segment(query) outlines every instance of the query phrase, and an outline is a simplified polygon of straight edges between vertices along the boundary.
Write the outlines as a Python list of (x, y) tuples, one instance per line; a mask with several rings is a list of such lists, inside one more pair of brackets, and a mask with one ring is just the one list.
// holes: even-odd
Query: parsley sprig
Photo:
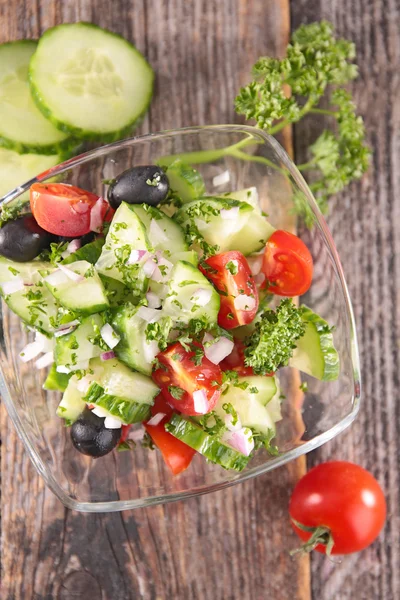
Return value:
[[(274, 135), (287, 125), (298, 122), (307, 114), (321, 114), (329, 116), (333, 121), (334, 129), (325, 129), (310, 147), (310, 161), (297, 166), (303, 172), (312, 171), (312, 182), (310, 186), (322, 211), (327, 212), (329, 198), (340, 191), (352, 181), (360, 178), (368, 167), (371, 153), (365, 141), (365, 130), (362, 118), (358, 116), (351, 94), (342, 87), (358, 76), (358, 68), (352, 62), (355, 57), (355, 47), (353, 43), (335, 37), (333, 25), (325, 21), (301, 26), (294, 32), (285, 56), (282, 60), (262, 56), (253, 67), (254, 80), (241, 89), (235, 103), (236, 111), (250, 120), (256, 120), (257, 126)], [(296, 205), (298, 210), (304, 209), (304, 204), (297, 199)], [(304, 215), (309, 224), (311, 215)], [(291, 96), (287, 95), (287, 89), (291, 90)], [(323, 98), (323, 106), (318, 105)]]

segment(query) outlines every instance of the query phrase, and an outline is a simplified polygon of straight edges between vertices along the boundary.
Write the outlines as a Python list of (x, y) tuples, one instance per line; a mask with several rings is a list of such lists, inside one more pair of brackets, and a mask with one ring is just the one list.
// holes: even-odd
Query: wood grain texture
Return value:
[[(310, 459), (310, 465), (331, 458), (352, 460), (373, 471), (385, 490), (388, 506), (388, 518), (386, 526), (378, 541), (363, 553), (343, 559), (340, 565), (331, 563), (316, 555), (312, 559), (312, 597), (321, 600), (347, 599), (368, 600), (394, 600), (400, 598), (400, 500), (399, 496), (400, 444), (399, 438), (400, 420), (399, 342), (400, 328), (400, 108), (399, 100), (400, 26), (400, 4), (395, 0), (354, 0), (348, 3), (343, 0), (319, 1), (296, 0), (292, 2), (292, 27), (324, 18), (335, 24), (338, 34), (356, 42), (360, 77), (351, 87), (361, 113), (364, 117), (370, 143), (374, 152), (371, 168), (361, 183), (354, 185), (331, 203), (331, 214), (328, 221), (339, 251), (355, 309), (362, 363), (363, 399), (359, 417), (350, 430), (316, 452)], [(294, 129), (296, 158), (300, 163), (306, 160), (305, 148), (314, 140), (324, 121), (308, 120)]]
[[(215, 494), (167, 506), (108, 515), (79, 514), (66, 510), (46, 488), (35, 472), (3, 409), (2, 416), (3, 451), (2, 458), (2, 564), (3, 568), (2, 599), (7, 600), (69, 600), (73, 598), (101, 600), (206, 600), (262, 599), (269, 597), (285, 600), (310, 600), (309, 559), (290, 560), (287, 551), (297, 543), (286, 515), (291, 487), (304, 471), (304, 461), (294, 462), (279, 471)], [(1, 41), (39, 36), (42, 31), (56, 23), (89, 20), (116, 31), (134, 42), (154, 66), (157, 76), (156, 96), (140, 132), (204, 123), (235, 122), (233, 100), (239, 87), (248, 78), (250, 67), (261, 53), (281, 54), (287, 43), (289, 27), (288, 3), (284, 0), (199, 0), (195, 2), (151, 0), (69, 0), (27, 0), (23, 2), (0, 0)]]

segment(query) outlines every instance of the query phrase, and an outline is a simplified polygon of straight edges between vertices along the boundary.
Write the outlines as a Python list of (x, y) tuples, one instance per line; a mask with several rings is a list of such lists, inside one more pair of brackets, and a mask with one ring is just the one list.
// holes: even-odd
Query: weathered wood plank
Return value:
[[(359, 598), (393, 600), (400, 597), (399, 477), (400, 465), (400, 446), (398, 433), (400, 425), (399, 399), (400, 271), (400, 107), (399, 103), (400, 5), (394, 0), (383, 2), (379, 0), (345, 2), (340, 0), (330, 2), (298, 0), (292, 3), (292, 27), (324, 18), (334, 23), (338, 33), (356, 43), (360, 77), (351, 87), (365, 121), (374, 156), (370, 170), (363, 180), (333, 201), (328, 221), (341, 257), (354, 305), (361, 352), (363, 384), (363, 401), (358, 419), (350, 430), (315, 453), (310, 460), (310, 465), (331, 458), (352, 460), (371, 470), (379, 479), (386, 494), (388, 505), (388, 519), (384, 532), (373, 546), (361, 554), (343, 559), (339, 566), (314, 555), (312, 562), (313, 597), (323, 600)], [(309, 121), (295, 127), (295, 151), (299, 163), (306, 160), (305, 149), (314, 138), (324, 121)]]
[[(296, 543), (287, 518), (287, 506), (292, 485), (304, 471), (304, 461), (298, 461), (279, 471), (222, 492), (177, 504), (120, 514), (100, 515), (82, 515), (65, 510), (36, 475), (3, 410), (2, 415), (3, 532), (2, 536), (3, 596), (5, 600), (93, 598), (105, 600), (154, 599), (233, 600), (237, 597), (260, 600), (267, 598), (310, 600), (308, 558), (293, 562), (286, 551)], [(233, 99), (240, 85), (246, 81), (250, 67), (261, 53), (281, 54), (287, 42), (289, 25), (287, 0), (223, 0), (187, 2), (182, 0), (172, 2), (137, 0), (66, 2), (47, 0), (23, 3), (0, 0), (1, 41), (36, 36), (55, 23), (89, 19), (131, 38), (151, 62), (157, 72), (157, 92), (149, 114), (141, 128), (142, 132), (185, 125), (234, 122)]]

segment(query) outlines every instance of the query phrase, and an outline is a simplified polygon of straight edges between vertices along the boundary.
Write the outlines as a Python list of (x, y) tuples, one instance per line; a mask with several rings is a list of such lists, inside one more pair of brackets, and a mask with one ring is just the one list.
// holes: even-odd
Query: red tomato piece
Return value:
[(122, 425), (121, 430), (121, 435), (119, 443), (120, 444), (124, 443), (127, 440), (131, 426), (130, 424), (126, 425)]
[[(153, 373), (152, 378), (160, 388), (165, 398), (174, 409), (185, 415), (201, 415), (212, 411), (220, 396), (219, 386), (222, 382), (222, 375), (220, 367), (212, 363), (204, 355), (201, 359), (200, 364), (196, 365), (194, 360), (195, 354), (194, 350), (189, 352), (178, 342), (157, 355), (160, 365)], [(203, 392), (198, 395), (194, 392)]]
[[(312, 528), (326, 527), (322, 539), (327, 542), (330, 534), (333, 541), (332, 554), (346, 554), (360, 551), (370, 545), (378, 535), (384, 524), (386, 516), (386, 501), (379, 483), (368, 471), (353, 463), (342, 461), (334, 461), (321, 464), (313, 468), (298, 482), (291, 497), (289, 510), (293, 527), (300, 538), (307, 543), (313, 532), (303, 530), (301, 526)], [(320, 543), (315, 548), (318, 552), (326, 553), (327, 545)], [(304, 550), (312, 550), (305, 545)]]
[(267, 241), (265, 249), (262, 270), (266, 277), (266, 282), (263, 287), (267, 286), (268, 292), (287, 297), (302, 295), (308, 290), (311, 284), (313, 271), (313, 262), (312, 257), (308, 249), (301, 239), (289, 232), (277, 229)]
[(243, 254), (237, 251), (230, 251), (212, 256), (205, 261), (209, 268), (202, 266), (199, 267), (203, 274), (212, 282), (217, 290), (221, 295), (221, 303), (218, 318), (218, 322), (220, 326), (226, 329), (231, 329), (252, 322), (257, 312), (259, 303), (258, 294), (251, 271), (246, 259)]
[(165, 430), (165, 424), (170, 417), (173, 411), (172, 407), (168, 404), (162, 394), (159, 393), (151, 410), (153, 416), (159, 413), (164, 413), (165, 417), (156, 425), (150, 425), (144, 422), (144, 427), (152, 439), (155, 445), (159, 448), (166, 463), (174, 475), (181, 473), (189, 466), (196, 451), (191, 448)]
[[(43, 229), (54, 234), (67, 237), (78, 237), (90, 232), (91, 210), (100, 199), (97, 195), (72, 185), (57, 183), (48, 184), (44, 183), (34, 183), (30, 189), (30, 203), (32, 212), (36, 220)], [(96, 208), (100, 215), (98, 220), (102, 222), (111, 216), (111, 208), (106, 200), (100, 198), (101, 206)]]

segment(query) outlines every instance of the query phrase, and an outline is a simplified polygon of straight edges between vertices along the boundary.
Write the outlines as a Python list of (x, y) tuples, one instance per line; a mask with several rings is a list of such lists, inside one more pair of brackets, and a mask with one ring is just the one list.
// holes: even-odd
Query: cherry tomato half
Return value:
[[(160, 365), (152, 374), (153, 379), (160, 388), (168, 403), (181, 413), (194, 416), (204, 414), (212, 411), (220, 396), (219, 386), (222, 382), (222, 375), (220, 367), (212, 363), (204, 356), (199, 361), (195, 359), (195, 352), (185, 350), (179, 341), (157, 355)], [(194, 392), (203, 392), (203, 394), (198, 394), (194, 397)]]
[(208, 258), (205, 262), (207, 267), (201, 266), (199, 267), (202, 272), (214, 285), (221, 295), (221, 303), (218, 318), (218, 322), (220, 326), (226, 329), (231, 329), (243, 325), (248, 324), (252, 322), (257, 312), (259, 303), (258, 294), (251, 271), (246, 259), (243, 254), (237, 251), (231, 251), (219, 254)]
[[(57, 183), (48, 184), (44, 183), (34, 183), (30, 189), (30, 203), (32, 212), (36, 220), (42, 228), (51, 233), (62, 236), (69, 237), (81, 236), (90, 232), (91, 210), (100, 198), (96, 195), (72, 185)], [(106, 200), (101, 199), (101, 204), (99, 208), (99, 219), (100, 223), (110, 217), (114, 213)]]
[[(322, 539), (326, 544), (319, 543), (315, 548), (318, 552), (326, 553), (328, 539), (331, 534), (333, 543), (331, 554), (346, 554), (360, 551), (370, 545), (380, 533), (386, 519), (386, 502), (380, 485), (370, 473), (358, 465), (343, 461), (334, 461), (324, 463), (313, 468), (298, 482), (291, 497), (289, 510), (294, 530), (303, 541), (308, 542), (314, 531), (306, 531), (300, 527), (313, 528), (325, 527), (325, 532), (321, 529)], [(303, 550), (310, 549), (306, 543)]]
[(309, 288), (311, 284), (313, 271), (313, 262), (312, 257), (308, 249), (301, 239), (287, 231), (277, 230), (272, 235), (267, 242), (265, 249), (262, 270), (266, 277), (266, 284), (268, 287), (268, 292), (283, 296), (295, 296), (304, 294)]
[(161, 452), (165, 462), (171, 470), (174, 475), (181, 473), (189, 466), (196, 451), (191, 448), (165, 430), (165, 424), (169, 419), (173, 411), (170, 405), (167, 403), (162, 394), (159, 393), (151, 410), (152, 416), (162, 413), (166, 416), (156, 425), (150, 425), (144, 422), (144, 427), (153, 440), (154, 444), (158, 447)]

